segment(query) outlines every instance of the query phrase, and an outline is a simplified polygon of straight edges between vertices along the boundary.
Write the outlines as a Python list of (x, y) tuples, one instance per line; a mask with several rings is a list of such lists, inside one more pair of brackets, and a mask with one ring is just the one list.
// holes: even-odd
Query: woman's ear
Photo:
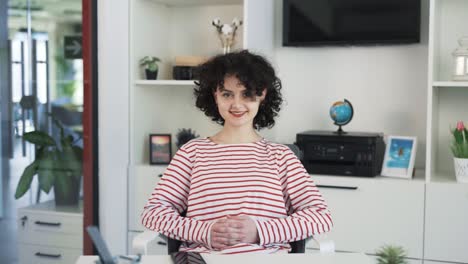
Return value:
[(259, 99), (261, 100), (259, 101), (263, 101), (265, 98), (267, 94), (267, 89), (265, 88), (262, 92), (262, 94)]
[(213, 91), (212, 95), (216, 104), (217, 104), (217, 93), (218, 89), (215, 89), (217, 90)]

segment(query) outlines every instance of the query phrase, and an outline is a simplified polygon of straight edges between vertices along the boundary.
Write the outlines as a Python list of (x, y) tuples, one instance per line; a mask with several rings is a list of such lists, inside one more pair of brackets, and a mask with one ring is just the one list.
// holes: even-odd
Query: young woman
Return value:
[[(146, 205), (142, 214), (142, 222), (145, 227), (175, 239), (185, 241), (179, 251), (211, 252), (216, 251), (224, 254), (250, 252), (287, 252), (290, 248), (288, 242), (305, 239), (316, 234), (329, 231), (332, 226), (332, 221), (326, 204), (311, 178), (293, 152), (286, 146), (268, 141), (258, 134), (257, 130), (273, 126), (282, 102), (280, 81), (276, 76), (273, 67), (262, 57), (246, 51), (242, 51), (217, 56), (200, 66), (199, 81), (195, 90), (196, 106), (215, 122), (222, 124), (222, 129), (216, 134), (210, 137), (192, 140), (180, 148), (173, 158)], [(183, 212), (187, 212), (185, 217), (179, 216)]]

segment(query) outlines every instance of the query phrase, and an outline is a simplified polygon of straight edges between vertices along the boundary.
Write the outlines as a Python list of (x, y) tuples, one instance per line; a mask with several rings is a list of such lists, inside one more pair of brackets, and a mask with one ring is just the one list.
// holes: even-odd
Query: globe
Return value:
[(354, 111), (352, 105), (348, 100), (344, 99), (343, 101), (338, 101), (334, 103), (333, 104), (330, 108), (330, 116), (334, 122), (335, 125), (339, 126), (339, 128), (337, 132), (342, 133), (344, 133), (341, 127), (347, 124), (352, 120)]

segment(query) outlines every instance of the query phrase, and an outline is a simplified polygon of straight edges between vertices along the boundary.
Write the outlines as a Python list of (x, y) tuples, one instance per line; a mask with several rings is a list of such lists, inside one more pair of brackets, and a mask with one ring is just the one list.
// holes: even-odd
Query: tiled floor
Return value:
[[(18, 263), (17, 232), (17, 217), (16, 212), (18, 208), (30, 205), (36, 200), (36, 192), (29, 191), (24, 196), (17, 200), (14, 197), (17, 184), (24, 169), (30, 162), (30, 158), (26, 157), (22, 157), (20, 140), (16, 140), (15, 145), (15, 152), (14, 159), (10, 159), (10, 177), (2, 177), (3, 185), (3, 193), (4, 217), (0, 219), (0, 263), (5, 264), (13, 264)], [(48, 196), (43, 193), (41, 196), (41, 201), (47, 200)], [(33, 190), (37, 190), (37, 183), (33, 181)]]

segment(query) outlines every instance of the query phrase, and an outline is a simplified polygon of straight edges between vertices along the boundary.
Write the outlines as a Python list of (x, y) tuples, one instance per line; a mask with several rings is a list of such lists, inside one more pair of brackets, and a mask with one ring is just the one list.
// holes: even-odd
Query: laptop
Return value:
[(100, 261), (103, 264), (117, 264), (117, 263), (114, 259), (110, 253), (106, 244), (100, 233), (98, 228), (95, 226), (88, 226), (86, 229), (98, 253)]
[[(117, 258), (113, 258), (105, 242), (100, 233), (99, 229), (95, 226), (88, 226), (86, 229), (98, 253), (99, 259), (102, 264), (117, 264)], [(203, 258), (199, 253), (189, 252), (179, 252), (171, 254), (171, 259), (174, 264), (204, 264), (206, 263)], [(133, 263), (140, 263), (140, 255), (136, 259), (131, 257), (123, 256), (119, 256), (117, 257), (122, 258)]]

